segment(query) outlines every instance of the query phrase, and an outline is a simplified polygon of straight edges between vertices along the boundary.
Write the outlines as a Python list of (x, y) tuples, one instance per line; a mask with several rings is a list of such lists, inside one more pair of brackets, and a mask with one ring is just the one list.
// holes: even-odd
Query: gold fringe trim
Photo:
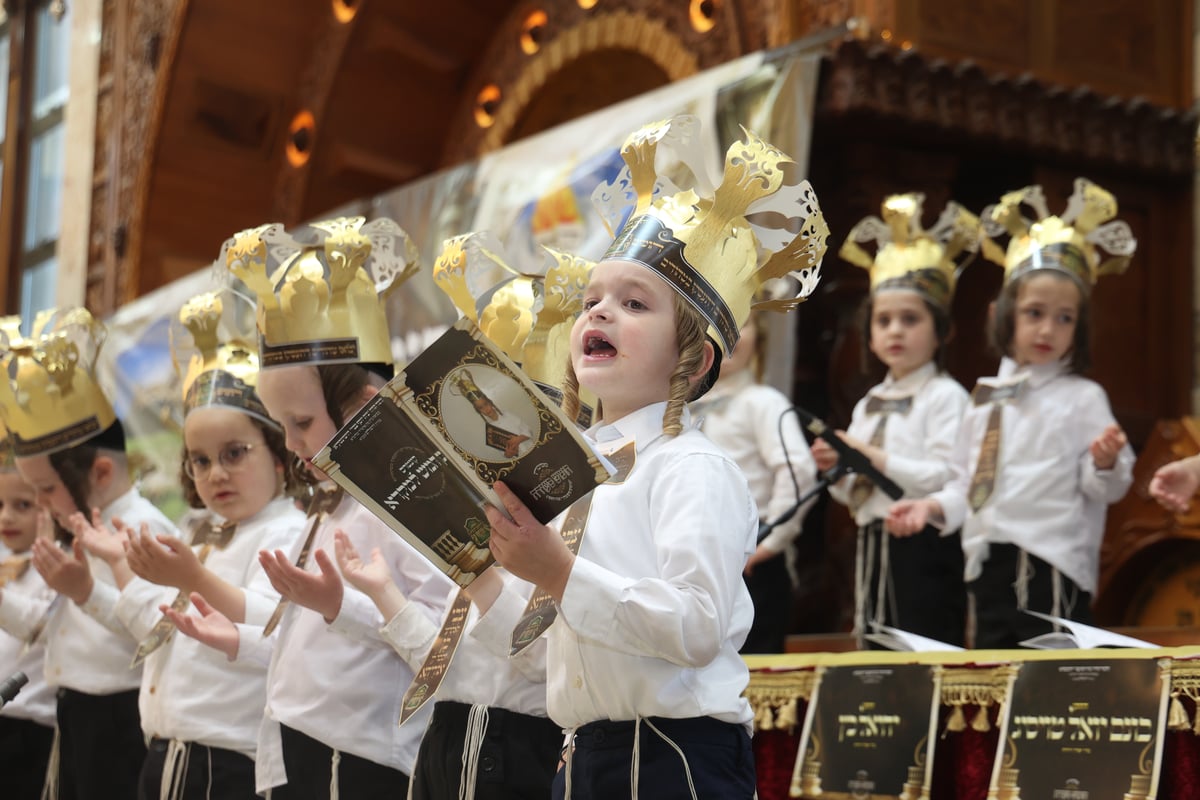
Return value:
[(748, 700), (754, 712), (755, 731), (782, 730), (792, 732), (800, 722), (799, 715), (799, 705), (802, 700), (806, 702), (811, 698), (816, 677), (813, 669), (780, 671), (754, 671), (744, 695)]

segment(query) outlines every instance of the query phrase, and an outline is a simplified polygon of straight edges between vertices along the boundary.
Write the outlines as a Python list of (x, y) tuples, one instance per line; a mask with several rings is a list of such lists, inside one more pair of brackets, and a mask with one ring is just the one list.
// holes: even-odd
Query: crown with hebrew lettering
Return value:
[[(586, 259), (547, 247), (540, 247), (544, 260), (529, 272), (521, 272), (513, 266), (514, 261), (493, 234), (477, 231), (448, 239), (434, 265), (433, 278), (464, 316), (475, 322), (486, 336), (523, 368), (548, 396), (560, 403), (570, 357), (570, 333), (576, 317), (582, 308), (583, 298), (594, 263)], [(589, 416), (595, 400), (585, 391), (581, 398)]]
[(112, 407), (95, 379), (96, 359), (106, 335), (105, 327), (85, 309), (47, 309), (37, 314), (28, 339), (20, 333), (20, 317), (11, 316), (0, 319), (0, 358), (7, 380), (0, 380), (0, 409), (11, 436), (14, 453), (20, 457), (53, 453), (85, 442), (109, 428), (117, 420)]
[[(708, 178), (695, 116), (679, 116), (647, 126), (631, 134), (620, 151), (626, 165), (613, 182), (599, 185), (592, 199), (610, 231), (620, 230), (602, 260), (627, 260), (654, 269), (703, 316), (724, 353), (731, 353), (752, 307), (788, 312), (815, 290), (829, 231), (810, 183), (795, 176), (798, 168), (791, 158), (743, 127), (744, 138), (733, 143), (726, 151), (722, 179), (715, 189)], [(780, 282), (794, 283), (787, 292), (769, 291)], [(754, 297), (762, 291), (778, 298), (755, 303)], [(677, 175), (686, 188), (672, 180)]]
[(170, 326), (170, 348), (175, 369), (181, 380), (185, 415), (194, 409), (211, 406), (229, 407), (249, 414), (277, 428), (256, 393), (259, 365), (255, 326), (255, 305), (249, 298), (229, 288), (197, 295), (184, 304)]
[[(1115, 218), (1118, 210), (1115, 196), (1085, 178), (1077, 178), (1065, 212), (1060, 216), (1050, 215), (1041, 187), (1034, 185), (1004, 195), (998, 203), (985, 209), (981, 217), (986, 238), (983, 242), (983, 254), (990, 260), (1004, 266), (1006, 284), (1033, 270), (1054, 269), (1067, 273), (1076, 279), (1083, 291), (1088, 292), (1100, 276), (1123, 273), (1138, 245), (1128, 224)], [(1010, 237), (1006, 252), (994, 240), (1006, 234)], [(1024, 207), (1030, 209), (1035, 215), (1032, 221), (1023, 214)]]
[(379, 218), (367, 223), (362, 216), (310, 223), (311, 235), (299, 238), (285, 232), (280, 224), (265, 225), (239, 233), (225, 243), (221, 252), (225, 265), (257, 296), (261, 368), (301, 364), (344, 363), (392, 363), (391, 341), (383, 302), (390, 292), (419, 270), (417, 248), (405, 232), (391, 219)]
[[(949, 310), (958, 275), (978, 250), (981, 233), (980, 220), (957, 203), (949, 202), (932, 229), (924, 230), (921, 225), (924, 197), (920, 192), (887, 196), (882, 204), (881, 217), (867, 216), (852, 228), (839, 252), (843, 260), (869, 271), (871, 292), (889, 289), (907, 289), (917, 292), (940, 308)], [(877, 244), (873, 257), (860, 245), (872, 241)]]

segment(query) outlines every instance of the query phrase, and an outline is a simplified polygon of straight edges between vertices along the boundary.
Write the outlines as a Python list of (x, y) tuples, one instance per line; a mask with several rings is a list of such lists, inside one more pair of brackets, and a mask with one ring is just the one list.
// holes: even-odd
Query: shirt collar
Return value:
[(1019, 366), (1015, 361), (1008, 357), (1003, 357), (996, 377), (1002, 382), (1006, 382), (1023, 378), (1027, 379), (1030, 386), (1034, 388), (1039, 387), (1066, 373), (1069, 367), (1067, 360), (1063, 359), (1050, 364), (1040, 365)]
[(136, 487), (131, 487), (127, 492), (121, 495), (108, 504), (101, 512), (102, 519), (108, 524), (114, 518), (121, 518), (129, 523), (130, 519), (127, 513), (132, 509), (139, 497)]
[(869, 393), (882, 398), (896, 398), (912, 396), (922, 389), (938, 372), (937, 364), (930, 360), (920, 367), (897, 380), (889, 373), (881, 384), (871, 389)]
[[(636, 448), (639, 452), (662, 435), (662, 423), (668, 402), (664, 401), (645, 406), (610, 424), (601, 422), (588, 430), (587, 435), (594, 441), (601, 452), (610, 453), (631, 440), (637, 442)], [(685, 406), (680, 420), (684, 431), (691, 427), (690, 412)]]

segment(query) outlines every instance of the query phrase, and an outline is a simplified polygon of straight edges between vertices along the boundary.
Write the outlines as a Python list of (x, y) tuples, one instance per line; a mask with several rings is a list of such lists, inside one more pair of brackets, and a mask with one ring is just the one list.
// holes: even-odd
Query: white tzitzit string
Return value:
[(638, 716), (635, 721), (634, 738), (630, 779), (631, 783), (631, 800), (638, 800), (638, 786), (640, 775), (640, 725), (644, 722), (661, 739), (677, 753), (682, 761), (690, 793), (692, 800), (699, 800), (687, 759), (681, 748), (653, 724), (649, 719)]
[(488, 723), (488, 709), (486, 705), (475, 704), (471, 706), (469, 712), (460, 773), (459, 800), (472, 800), (475, 796), (475, 791), (480, 751)]
[(331, 774), (329, 796), (330, 800), (340, 800), (339, 783), (339, 771), (341, 755), (339, 750), (333, 749), (331, 759)]
[(171, 738), (168, 743), (160, 783), (160, 800), (179, 800), (183, 795), (190, 756), (190, 743)]

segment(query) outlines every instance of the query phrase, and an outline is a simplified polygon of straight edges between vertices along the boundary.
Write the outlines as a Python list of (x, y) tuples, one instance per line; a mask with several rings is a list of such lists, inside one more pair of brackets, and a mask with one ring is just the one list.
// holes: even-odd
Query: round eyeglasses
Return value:
[[(233, 442), (223, 446), (219, 452), (216, 461), (225, 472), (230, 473), (238, 471), (246, 465), (248, 453), (257, 445), (238, 442)], [(213, 459), (206, 455), (189, 453), (184, 460), (184, 472), (193, 480), (202, 480), (208, 478), (214, 465)]]

